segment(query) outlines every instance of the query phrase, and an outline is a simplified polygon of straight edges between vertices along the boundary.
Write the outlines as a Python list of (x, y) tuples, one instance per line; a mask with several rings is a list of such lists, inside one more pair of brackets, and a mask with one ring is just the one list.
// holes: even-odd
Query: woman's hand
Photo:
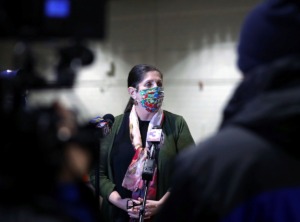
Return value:
[[(148, 219), (156, 214), (161, 207), (164, 202), (165, 198), (162, 198), (162, 199), (158, 201), (156, 200), (147, 200), (146, 202), (144, 214), (144, 219)], [(140, 209), (142, 206), (143, 199), (141, 198), (137, 199), (139, 200), (131, 200), (134, 201), (135, 206), (129, 209), (128, 210), (128, 215), (132, 218), (139, 218)]]
[(145, 217), (151, 217), (157, 213), (160, 208), (162, 204), (162, 202), (161, 201), (151, 200), (147, 200), (146, 202), (145, 213)]
[(127, 198), (122, 199), (118, 192), (117, 191), (113, 191), (109, 196), (109, 198), (108, 198), (110, 202), (119, 208), (125, 210), (123, 211), (127, 211), (127, 201), (131, 199)]
[(146, 205), (145, 216), (147, 216), (151, 217), (157, 213), (161, 208), (163, 204), (164, 204), (166, 200), (169, 196), (170, 195), (170, 191), (166, 192), (164, 196), (159, 200), (158, 201), (154, 200), (148, 200), (146, 201)]
[[(140, 197), (139, 200), (130, 199), (127, 205), (128, 206), (127, 211), (130, 218), (139, 218), (140, 214), (140, 212), (142, 205), (142, 200)], [(148, 219), (148, 217), (144, 217), (144, 219)]]
[[(144, 199), (140, 198), (137, 200), (126, 198), (122, 199), (117, 191), (113, 191), (110, 195), (109, 197), (109, 201), (116, 206), (126, 211), (131, 218), (139, 218), (140, 210), (141, 206), (142, 207), (143, 200)], [(144, 219), (148, 219), (157, 213), (169, 195), (169, 191), (159, 200), (146, 200), (146, 202), (144, 214)]]

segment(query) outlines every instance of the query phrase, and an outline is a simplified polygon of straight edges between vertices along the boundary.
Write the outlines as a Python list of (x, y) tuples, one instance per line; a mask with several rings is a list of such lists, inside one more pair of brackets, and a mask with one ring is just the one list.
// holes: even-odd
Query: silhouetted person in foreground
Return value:
[(244, 77), (236, 89), (224, 110), (223, 120), (219, 130), (216, 134), (198, 144), (196, 149), (188, 149), (179, 156), (176, 161), (171, 194), (160, 212), (156, 221), (160, 222), (169, 221), (207, 221), (211, 222), (218, 221), (226, 222), (231, 221), (241, 222), (245, 221), (292, 222), (300, 221), (300, 132), (300, 2), (295, 0), (267, 0), (256, 6), (248, 15), (241, 30), (238, 48), (238, 65)]

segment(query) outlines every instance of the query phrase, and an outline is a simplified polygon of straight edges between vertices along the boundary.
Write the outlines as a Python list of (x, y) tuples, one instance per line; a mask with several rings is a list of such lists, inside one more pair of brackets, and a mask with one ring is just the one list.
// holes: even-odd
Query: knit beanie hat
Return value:
[(263, 65), (265, 65), (283, 57), (300, 54), (300, 0), (267, 0), (262, 3), (258, 4), (247, 16), (245, 20), (240, 33), (240, 37), (238, 45), (238, 58), (237, 65), (244, 75), (245, 75), (254, 68)]

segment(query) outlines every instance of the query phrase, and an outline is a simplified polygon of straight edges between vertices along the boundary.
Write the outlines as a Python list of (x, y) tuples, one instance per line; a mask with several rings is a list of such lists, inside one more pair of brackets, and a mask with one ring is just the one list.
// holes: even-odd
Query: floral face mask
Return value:
[(140, 102), (143, 107), (149, 112), (154, 112), (158, 111), (162, 104), (164, 97), (164, 92), (162, 87), (155, 87), (153, 88), (142, 90), (139, 92), (142, 98)]

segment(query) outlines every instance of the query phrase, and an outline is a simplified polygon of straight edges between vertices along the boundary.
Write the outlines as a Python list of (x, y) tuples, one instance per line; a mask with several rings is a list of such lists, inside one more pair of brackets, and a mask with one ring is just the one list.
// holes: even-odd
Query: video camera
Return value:
[[(44, 151), (51, 151), (45, 158), (52, 163), (59, 161), (53, 153), (58, 153), (63, 144), (69, 141), (80, 143), (94, 152), (96, 146), (91, 144), (95, 142), (92, 131), (95, 129), (87, 123), (80, 123), (76, 120), (72, 120), (78, 131), (67, 137), (60, 137), (60, 128), (56, 126), (60, 120), (53, 103), (49, 106), (42, 106), (32, 109), (28, 108), (26, 102), (26, 94), (28, 90), (59, 89), (72, 88), (76, 75), (75, 63), (83, 66), (91, 64), (94, 60), (94, 54), (84, 44), (84, 40), (89, 39), (103, 40), (105, 36), (105, 14), (106, 0), (0, 0), (0, 40), (15, 40), (24, 46), (22, 65), (11, 67), (12, 72), (5, 69), (0, 71), (0, 111), (1, 131), (6, 133), (1, 135), (1, 147), (0, 152), (2, 169), (7, 168), (14, 163), (19, 167), (27, 162), (26, 158), (32, 161), (28, 166), (35, 162), (35, 167), (42, 163), (38, 159), (43, 159), (42, 155), (49, 153)], [(59, 49), (59, 61), (55, 69), (54, 76), (50, 81), (44, 77), (44, 73), (38, 73), (35, 62), (29, 43), (36, 41), (47, 41), (49, 40), (66, 40), (74, 44)], [(17, 168), (14, 172), (16, 176), (21, 176)], [(44, 148), (40, 152), (36, 152), (38, 148)], [(35, 157), (27, 154), (37, 155)], [(9, 176), (14, 177), (14, 173)]]
[[(18, 63), (20, 63), (8, 68), (22, 70), (23, 81), (26, 81), (26, 87), (33, 89), (57, 88), (69, 88), (73, 86), (76, 76), (76, 68), (91, 64), (94, 60), (94, 53), (84, 45), (86, 40), (102, 40), (105, 38), (106, 20), (106, 0), (0, 0), (0, 40), (16, 40), (22, 49), (15, 53), (14, 57), (19, 58)], [(66, 45), (58, 49), (59, 60), (54, 69), (54, 76), (46, 80), (44, 73), (38, 73), (36, 70), (36, 62), (31, 47), (31, 43), (40, 41), (44, 42), (51, 41), (53, 46), (54, 41), (57, 43), (65, 40)]]

